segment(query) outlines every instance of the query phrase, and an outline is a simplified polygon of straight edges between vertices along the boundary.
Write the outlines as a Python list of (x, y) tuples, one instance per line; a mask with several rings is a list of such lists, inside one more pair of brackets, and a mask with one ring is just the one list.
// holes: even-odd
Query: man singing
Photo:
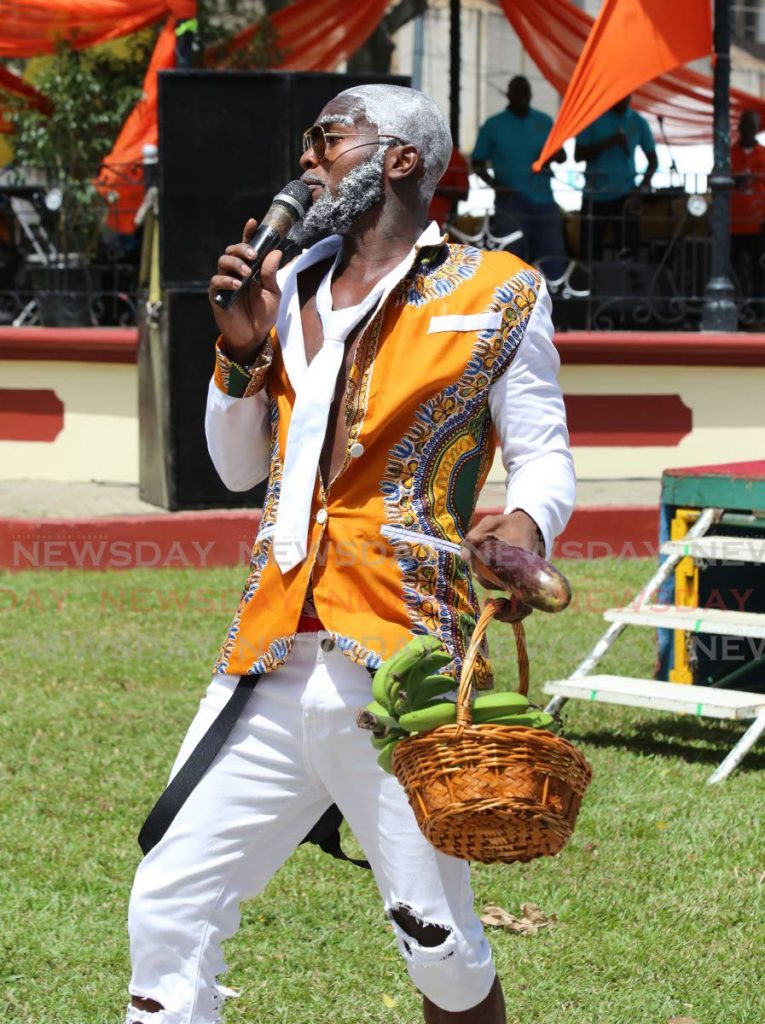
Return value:
[[(453, 149), (447, 122), (437, 106), (420, 92), (395, 86), (370, 85), (347, 90), (330, 102), (304, 136), (303, 179), (312, 189), (314, 205), (292, 235), (298, 243), (320, 238), (281, 270), (279, 254), (267, 256), (260, 276), (227, 312), (212, 304), (220, 331), (207, 407), (208, 448), (222, 480), (234, 491), (269, 479), (247, 580), (205, 696), (175, 762), (175, 775), (244, 676), (261, 676), (219, 754), (136, 872), (129, 917), (133, 970), (127, 1024), (214, 1024), (226, 991), (216, 982), (226, 969), (221, 945), (240, 926), (239, 902), (258, 894), (326, 809), (336, 802), (366, 853), (409, 975), (422, 994), (426, 1024), (504, 1024), (503, 994), (473, 902), (468, 864), (435, 851), (420, 833), (399, 781), (379, 768), (368, 734), (355, 727), (355, 711), (370, 700), (370, 672), (417, 634), (435, 634), (452, 656), (457, 676), (479, 608), (469, 564), (469, 544), (490, 534), (526, 549), (548, 551), (570, 515), (575, 489), (546, 288), (540, 275), (511, 254), (449, 244), (427, 220), (428, 205)], [(468, 527), (498, 442), (508, 474), (505, 512)], [(228, 247), (210, 284), (210, 295), (243, 286), (255, 222), (249, 221), (242, 242)], [(491, 686), (490, 666), (484, 662), (480, 685)]]

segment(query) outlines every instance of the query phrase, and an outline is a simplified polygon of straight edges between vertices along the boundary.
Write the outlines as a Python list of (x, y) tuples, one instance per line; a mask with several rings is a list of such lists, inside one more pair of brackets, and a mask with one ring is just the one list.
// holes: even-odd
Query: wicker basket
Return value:
[[(394, 750), (392, 768), (405, 789), (421, 830), (434, 847), (457, 858), (488, 863), (524, 861), (559, 852), (571, 836), (584, 792), (591, 779), (591, 768), (583, 756), (570, 742), (544, 729), (485, 724), (473, 727), (471, 715), (472, 679), (478, 648), (490, 621), (505, 601), (490, 599), (479, 618), (463, 666), (457, 698), (457, 723), (399, 741)], [(528, 660), (522, 623), (513, 623), (519, 664), (519, 692), (525, 695), (528, 689)]]

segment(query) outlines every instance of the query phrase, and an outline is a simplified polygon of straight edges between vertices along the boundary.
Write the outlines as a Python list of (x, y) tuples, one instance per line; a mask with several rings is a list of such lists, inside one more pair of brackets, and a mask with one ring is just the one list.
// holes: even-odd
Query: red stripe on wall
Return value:
[(568, 395), (564, 397), (571, 441), (574, 446), (605, 446), (614, 447), (675, 446), (692, 431), (692, 412), (677, 395)]
[[(141, 568), (189, 568), (240, 565), (245, 572), (260, 518), (260, 509), (172, 513), (167, 515), (37, 520), (0, 518), (0, 569), (15, 570), (75, 568), (93, 570)], [(627, 558), (655, 556), (658, 550), (659, 506), (577, 507), (563, 535), (555, 542), (554, 558), (586, 559), (608, 557)], [(502, 508), (482, 508), (475, 512), (474, 524), (487, 515), (501, 515)]]
[(0, 440), (50, 442), (54, 441), (64, 426), (64, 405), (52, 390), (14, 389), (0, 389)]

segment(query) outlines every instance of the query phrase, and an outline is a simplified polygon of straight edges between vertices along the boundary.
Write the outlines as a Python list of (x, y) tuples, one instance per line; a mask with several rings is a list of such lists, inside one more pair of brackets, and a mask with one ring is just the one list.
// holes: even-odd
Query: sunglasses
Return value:
[[(334, 141), (346, 138), (357, 137), (364, 137), (369, 133), (338, 133), (326, 132), (321, 125), (314, 125), (304, 132), (302, 141), (304, 153), (312, 148), (318, 161), (324, 160), (329, 145)], [(379, 134), (369, 141), (358, 145), (373, 145), (378, 144), (380, 139), (395, 139), (398, 143), (403, 142), (399, 137), (389, 134)]]

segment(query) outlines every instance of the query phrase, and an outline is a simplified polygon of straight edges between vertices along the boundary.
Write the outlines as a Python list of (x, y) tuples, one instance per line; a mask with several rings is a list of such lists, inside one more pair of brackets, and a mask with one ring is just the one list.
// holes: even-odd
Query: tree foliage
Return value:
[(103, 212), (103, 200), (92, 183), (133, 105), (140, 98), (142, 80), (156, 33), (149, 30), (132, 37), (127, 56), (119, 56), (104, 47), (79, 52), (62, 42), (52, 57), (42, 63), (34, 86), (53, 101), (53, 110), (49, 115), (19, 103), (11, 105), (7, 118), (13, 123), (14, 174), (17, 180), (35, 181), (61, 190), (63, 200), (59, 220), (62, 249), (90, 251), (96, 244)]
[(64, 43), (59, 44), (54, 55), (42, 64), (34, 86), (54, 103), (51, 115), (17, 104), (8, 116), (15, 128), (13, 143), (16, 164), (43, 171), (56, 183), (69, 179), (82, 180), (96, 175), (104, 157), (109, 151), (129, 111), (141, 95), (141, 84), (155, 34), (150, 31), (132, 36), (128, 56), (121, 57), (102, 47), (79, 51)]

